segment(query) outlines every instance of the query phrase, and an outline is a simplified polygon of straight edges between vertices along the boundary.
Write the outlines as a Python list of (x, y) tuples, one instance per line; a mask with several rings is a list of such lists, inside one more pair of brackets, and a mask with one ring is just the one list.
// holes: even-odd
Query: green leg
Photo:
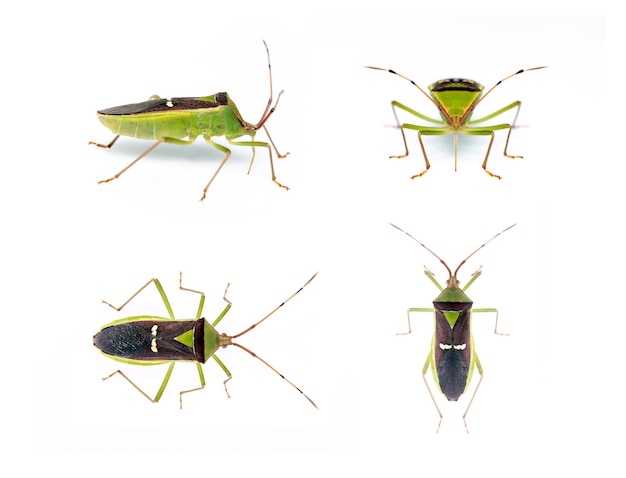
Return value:
[(445, 124), (445, 122), (428, 117), (399, 102), (394, 100), (391, 104), (393, 113), (398, 127), (400, 128), (405, 148), (405, 153), (402, 155), (394, 155), (389, 158), (403, 158), (409, 155), (405, 134), (403, 130), (403, 124), (399, 120), (397, 113), (396, 108), (403, 110), (428, 122), (435, 124)]
[(226, 296), (230, 283), (227, 283), (227, 284), (226, 288), (224, 292), (223, 299), (227, 304), (223, 310), (220, 314), (212, 324), (213, 327), (216, 327), (219, 323), (229, 311), (232, 305), (232, 303), (228, 300)]
[[(205, 388), (205, 380), (201, 365), (200, 363), (196, 363), (199, 374), (201, 386), (193, 389), (182, 391), (180, 393), (180, 408), (182, 411), (183, 405), (183, 394), (189, 393), (202, 390)], [(231, 373), (226, 367), (220, 359), (214, 354), (213, 357), (214, 359), (220, 367), (224, 371), (228, 378), (224, 382), (224, 386), (228, 399), (230, 396), (226, 384), (232, 377)]]
[[(195, 318), (197, 319), (201, 318), (202, 314), (203, 307), (205, 300), (205, 296), (204, 292), (203, 292), (188, 288), (182, 286), (182, 272), (180, 272), (179, 285), (180, 289), (186, 291), (192, 292), (201, 295), (201, 297), (197, 313)], [(224, 309), (217, 318), (211, 325), (214, 327), (216, 327), (230, 309), (232, 304), (226, 297), (230, 284), (228, 282), (224, 292), (223, 299), (227, 304)]]
[[(521, 101), (516, 101), (506, 106), (487, 116), (467, 122), (467, 130), (463, 131), (464, 134), (473, 135), (486, 135), (488, 133), (492, 135), (492, 137), (486, 157), (483, 164), (483, 169), (489, 174), (494, 177), (499, 177), (492, 174), (486, 169), (486, 166), (490, 148), (493, 141), (493, 131), (504, 129), (508, 129), (507, 137), (503, 153), (506, 157), (514, 159), (521, 159), (523, 156), (508, 154), (508, 146), (512, 129), (514, 128), (520, 111), (521, 105)], [(474, 125), (488, 120), (498, 116), (514, 108), (516, 108), (516, 112), (512, 124), (502, 124), (480, 128), (472, 125)]]
[[(519, 115), (519, 110), (521, 106), (521, 101), (516, 101), (500, 109), (495, 112), (483, 117), (469, 121), (465, 124), (468, 126), (471, 126), (477, 123), (485, 122), (506, 112), (516, 107), (518, 109), (515, 116), (516, 120), (518, 113)], [(514, 119), (513, 125), (515, 123)]]
[(430, 271), (424, 266), (425, 270), (424, 273), (435, 285), (440, 291), (443, 291), (443, 288), (439, 283), (434, 277), (434, 274)]
[(433, 134), (449, 134), (447, 127), (443, 126), (439, 127), (435, 126), (415, 126), (412, 128), (407, 124), (400, 123), (397, 113), (396, 108), (403, 110), (428, 122), (435, 124), (445, 124), (445, 122), (428, 117), (396, 101), (392, 101), (392, 109), (397, 124), (401, 132), (405, 149), (405, 153), (401, 155), (393, 155), (389, 158), (403, 158), (408, 156), (409, 154), (404, 128), (411, 129), (415, 129), (419, 130), (418, 137), (423, 154), (426, 166), (425, 170), (418, 174), (412, 176), (412, 179), (421, 176), (426, 173), (430, 166), (421, 137), (421, 131), (431, 131), (441, 129), (447, 132), (435, 133)]
[[(229, 143), (233, 145), (240, 146), (250, 147), (254, 149), (256, 147), (263, 147), (268, 149), (269, 155), (272, 179), (278, 186), (287, 190), (290, 188), (284, 185), (277, 181), (274, 168), (273, 160), (272, 149), (268, 143), (256, 141), (250, 141), (234, 142), (229, 140)], [(254, 152), (249, 169), (252, 167), (252, 163), (254, 159)]]
[(125, 302), (119, 307), (116, 307), (108, 302), (103, 300), (102, 302), (107, 305), (119, 312), (153, 282), (159, 293), (168, 312), (168, 314), (171, 320), (175, 320), (174, 314), (168, 299), (158, 279), (152, 278), (138, 290)]
[(426, 378), (426, 375), (430, 366), (432, 362), (432, 356), (430, 351), (422, 371), (422, 376), (432, 401), (440, 417), (437, 428), (437, 433), (441, 425), (443, 416), (438, 406), (434, 396)]
[(408, 311), (407, 312), (408, 332), (398, 333), (395, 335), (406, 335), (412, 333), (410, 319), (410, 313), (413, 312), (421, 312), (434, 313), (434, 309), (432, 308), (410, 308), (406, 310)]
[(204, 304), (205, 302), (205, 296), (204, 292), (199, 291), (183, 287), (182, 280), (182, 272), (180, 272), (179, 279), (179, 288), (184, 291), (187, 291), (198, 294), (201, 296), (196, 316), (194, 317), (197, 319), (201, 318)]
[(227, 377), (227, 379), (223, 382), (225, 391), (228, 397), (230, 399), (230, 395), (227, 389), (227, 382), (231, 380), (232, 376), (231, 372), (228, 369), (222, 361), (221, 361), (214, 353), (213, 358), (221, 369), (223, 370)]
[(288, 156), (290, 153), (288, 152), (283, 155), (278, 151), (276, 146), (271, 137), (268, 130), (267, 129), (264, 124), (263, 128), (266, 134), (278, 157), (278, 158), (282, 159)]
[(447, 123), (440, 119), (431, 118), (399, 102), (394, 100), (392, 103), (392, 107), (395, 115), (396, 113), (395, 108), (399, 108), (430, 123), (444, 125)]
[[(104, 180), (99, 181), (98, 184), (106, 183), (114, 180), (118, 178), (125, 172), (135, 164), (155, 149), (159, 145), (163, 143), (168, 143), (182, 145), (189, 145), (194, 142), (196, 137), (190, 137), (190, 140), (182, 140), (174, 138), (161, 138), (143, 153), (112, 177)], [(119, 134), (109, 145), (103, 147), (111, 147), (115, 142), (119, 136)]]
[(103, 381), (108, 379), (117, 374), (121, 375), (124, 378), (137, 390), (146, 398), (153, 403), (157, 403), (160, 399), (168, 383), (174, 367), (175, 362), (171, 362), (164, 378), (161, 385), (154, 398), (151, 398), (131, 380), (120, 370), (114, 372), (108, 376), (103, 378)]
[(481, 271), (482, 265), (477, 271), (472, 274), (471, 278), (468, 282), (463, 288), (463, 291), (466, 291), (473, 283), (482, 273)]
[[(463, 416), (463, 419), (466, 430), (469, 434), (469, 432), (466, 421), (466, 417), (467, 415), (483, 379), (483, 369), (477, 354), (473, 352), (474, 355), (475, 365), (480, 376), (480, 378), (475, 390), (474, 391)], [(472, 313), (495, 313), (496, 317), (494, 331), (495, 334), (505, 336), (510, 334), (507, 334), (498, 332), (498, 316), (499, 314), (497, 308), (472, 308)], [(466, 286), (466, 288), (481, 274), (480, 269), (474, 273), (472, 279)]]
[[(286, 157), (291, 153), (287, 152), (287, 153), (283, 155), (278, 151), (276, 146), (271, 137), (267, 128), (263, 124), (263, 128), (272, 146), (278, 157), (282, 159)], [(253, 145), (252, 147), (252, 152), (253, 152), (251, 160), (248, 171), (249, 175), (252, 168), (255, 157), (255, 149)], [(272, 170), (273, 168), (273, 163), (272, 165)]]
[(522, 103), (518, 101), (508, 106), (517, 106), (517, 110), (514, 118), (508, 130), (508, 132), (504, 150), (504, 155), (507, 157), (515, 159), (516, 158), (522, 158), (522, 156), (517, 155), (510, 155), (507, 153), (510, 136), (512, 131), (515, 126), (520, 110), (521, 104)]
[(200, 363), (196, 363), (197, 369), (199, 374), (201, 386), (193, 389), (181, 391), (179, 397), (180, 406), (179, 407), (181, 411), (183, 408), (183, 394), (192, 392), (202, 390), (205, 388), (205, 380), (201, 364)]
[(483, 162), (482, 167), (487, 174), (492, 177), (499, 179), (502, 177), (493, 173), (487, 169), (487, 163), (490, 153), (493, 142), (495, 138), (495, 134), (494, 131), (472, 131), (471, 135), (483, 136), (489, 135), (490, 139), (485, 158)]
[(480, 378), (475, 390), (474, 391), (462, 418), (466, 429), (466, 432), (469, 433), (469, 430), (467, 426), (466, 419), (467, 415), (483, 379), (483, 369), (478, 357), (474, 351), (474, 356), (476, 367), (480, 375)]
[[(442, 420), (443, 416), (439, 408), (426, 377), (428, 370), (432, 363), (432, 352), (429, 352), (426, 360), (422, 370), (422, 377), (430, 396), (433, 403), (439, 415), (439, 420), (437, 428), (438, 433)], [(410, 312), (426, 312), (431, 314), (435, 313), (433, 308), (409, 308), (407, 311), (407, 317), (409, 328), (408, 332), (403, 333), (399, 333), (396, 335), (403, 335), (411, 333), (410, 316)], [(439, 288), (440, 286), (429, 271), (426, 271), (426, 274)]]
[(205, 136), (205, 140), (214, 147), (225, 154), (225, 156), (212, 177), (205, 187), (203, 191), (203, 195), (199, 201), (203, 201), (206, 197), (206, 194), (208, 189), (224, 165), (231, 155), (231, 151), (227, 148), (217, 143), (213, 142), (210, 138)]
[[(462, 130), (462, 134), (473, 136), (490, 136), (490, 139), (486, 154), (482, 166), (486, 173), (492, 177), (499, 179), (502, 177), (491, 172), (487, 168), (487, 164), (490, 153), (495, 136), (495, 132), (494, 131), (502, 129), (509, 129), (509, 134), (511, 126), (508, 124), (501, 124), (482, 128), (474, 127)], [(507, 156), (513, 158), (519, 158), (521, 157), (515, 156)], [(507, 144), (508, 142), (508, 136), (507, 138)], [(506, 145), (505, 148), (506, 151)]]
[[(426, 166), (425, 170), (411, 177), (411, 180), (424, 175), (430, 167), (430, 163), (429, 163), (422, 138), (422, 135), (429, 136), (436, 136), (452, 134), (453, 130), (448, 127), (438, 127), (424, 126), (409, 124), (402, 124), (400, 129), (418, 130), (418, 138), (424, 158)], [(455, 159), (456, 157), (456, 132), (455, 134)], [(456, 169), (456, 158), (455, 160), (455, 171)]]
[(495, 313), (496, 315), (494, 331), (494, 335), (495, 334), (503, 336), (507, 336), (510, 334), (498, 332), (498, 319), (499, 313), (497, 309), (495, 308), (472, 308), (471, 312), (474, 313)]

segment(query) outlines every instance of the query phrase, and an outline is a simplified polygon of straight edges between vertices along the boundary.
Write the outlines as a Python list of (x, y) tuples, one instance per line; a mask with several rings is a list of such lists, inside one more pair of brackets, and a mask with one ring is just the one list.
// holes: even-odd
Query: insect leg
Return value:
[(432, 401), (440, 417), (437, 428), (438, 433), (443, 417), (443, 416), (438, 406), (431, 389), (426, 378), (426, 374), (432, 362), (432, 356), (430, 352), (422, 370), (422, 376)]
[(410, 313), (413, 312), (421, 312), (434, 313), (434, 309), (432, 308), (410, 308), (406, 310), (408, 311), (407, 312), (408, 332), (396, 333), (396, 335), (406, 335), (412, 333), (410, 319)]
[(137, 390), (146, 398), (153, 403), (155, 403), (159, 401), (168, 383), (174, 367), (175, 363), (171, 362), (169, 366), (163, 381), (161, 385), (154, 398), (150, 397), (131, 380), (120, 370), (114, 372), (108, 376), (103, 378), (103, 381), (108, 379), (117, 374), (121, 375), (125, 379)]
[(227, 382), (231, 380), (232, 376), (231, 372), (228, 369), (222, 361), (221, 361), (214, 353), (213, 358), (222, 370), (223, 370), (227, 377), (227, 379), (223, 382), (225, 391), (228, 397), (230, 399), (230, 395), (227, 388)]
[(265, 126), (263, 126), (263, 128), (266, 134), (278, 157), (282, 159), (288, 156), (290, 153), (288, 152), (283, 155), (281, 155), (272, 139), (269, 133), (269, 132)]
[(465, 134), (474, 134), (469, 131), (474, 130), (473, 124), (481, 123), (498, 116), (516, 107), (516, 112), (512, 124), (502, 124), (486, 127), (484, 127), (485, 130), (489, 129), (493, 131), (503, 129), (508, 129), (507, 139), (505, 145), (504, 152), (503, 154), (507, 157), (515, 159), (519, 159), (523, 157), (521, 156), (509, 155), (507, 152), (509, 140), (512, 129), (516, 127), (515, 124), (520, 111), (521, 105), (521, 101), (516, 101), (484, 117), (467, 122), (468, 130)]
[[(193, 389), (182, 391), (180, 393), (180, 408), (182, 411), (183, 394), (199, 391), (204, 389), (206, 384), (201, 364), (196, 362), (196, 364), (199, 374), (201, 386)], [(227, 388), (226, 383), (232, 378), (232, 374), (218, 357), (214, 354), (212, 357), (217, 363), (227, 376), (227, 378), (224, 382), (224, 388), (226, 392), (228, 398), (231, 398)]]
[(268, 143), (255, 141), (250, 141), (234, 142), (229, 140), (230, 144), (238, 146), (245, 146), (254, 148), (255, 147), (262, 147), (267, 148), (269, 153), (271, 172), (273, 182), (277, 184), (278, 186), (287, 190), (290, 188), (284, 185), (277, 181), (274, 169), (273, 160), (272, 149)]
[[(444, 121), (434, 119), (424, 115), (413, 109), (399, 102), (394, 100), (391, 104), (398, 128), (400, 128), (405, 148), (405, 153), (402, 155), (398, 155), (390, 156), (390, 158), (405, 158), (409, 153), (404, 128), (410, 129), (416, 129), (420, 131), (425, 130), (429, 130), (441, 128), (447, 128), (434, 126), (422, 126), (410, 125), (414, 128), (409, 127), (409, 125), (400, 123), (396, 108), (403, 110), (428, 122), (435, 124), (444, 125)], [(412, 176), (413, 179), (426, 173), (430, 166), (421, 137), (419, 132), (418, 136), (426, 165), (426, 169), (417, 175)]]
[(487, 164), (495, 136), (494, 130), (510, 128), (509, 124), (501, 124), (503, 125), (488, 126), (476, 128), (468, 128), (461, 130), (462, 134), (474, 136), (490, 136), (490, 140), (488, 146), (484, 161), (483, 162), (482, 167), (487, 174), (492, 177), (499, 179), (502, 177), (493, 173), (487, 169)]
[(406, 123), (401, 125), (401, 129), (405, 129), (414, 130), (418, 131), (418, 137), (424, 158), (426, 167), (424, 171), (412, 176), (411, 179), (414, 179), (423, 175), (427, 172), (430, 167), (430, 165), (425, 149), (422, 138), (422, 135), (431, 136), (447, 135), (452, 133), (452, 129), (447, 127), (425, 126), (415, 125)]
[(104, 180), (98, 181), (98, 184), (106, 183), (118, 178), (126, 171), (144, 157), (152, 151), (159, 145), (165, 141), (165, 138), (161, 138), (154, 144), (138, 157), (112, 177)]
[(212, 177), (205, 187), (203, 191), (203, 197), (199, 200), (203, 201), (205, 199), (207, 191), (210, 186), (215, 178), (231, 155), (231, 151), (226, 147), (214, 142), (210, 138), (205, 136), (205, 140), (214, 147), (225, 154), (225, 156)]
[(201, 295), (197, 313), (195, 318), (197, 319), (201, 318), (204, 304), (205, 302), (205, 296), (204, 292), (199, 291), (183, 287), (182, 282), (182, 272), (180, 272), (179, 281), (179, 288), (184, 291), (187, 291), (195, 293)]
[(162, 299), (167, 310), (171, 320), (175, 320), (172, 308), (162, 286), (161, 285), (159, 280), (155, 278), (152, 278), (138, 290), (125, 302), (119, 307), (116, 307), (108, 302), (103, 300), (102, 302), (107, 305), (119, 312), (129, 303), (136, 297), (147, 287), (152, 283), (154, 283)]
[(507, 154), (508, 145), (512, 129), (515, 128), (515, 124), (520, 111), (521, 104), (522, 103), (518, 101), (512, 104), (518, 107), (515, 116), (511, 125), (509, 128), (505, 145), (504, 152), (503, 154), (507, 157), (512, 158), (522, 158), (522, 156), (516, 156)]
[(119, 139), (120, 135), (116, 135), (112, 141), (108, 144), (107, 145), (94, 142), (90, 142), (87, 144), (92, 144), (96, 146), (101, 148), (110, 149), (115, 143), (118, 139)]
[(483, 369), (478, 357), (474, 351), (474, 356), (476, 367), (480, 375), (479, 381), (470, 400), (463, 416), (463, 420), (467, 433), (469, 433), (469, 429), (468, 429), (466, 421), (466, 417), (476, 395), (481, 383), (483, 379)]
[(508, 333), (504, 333), (498, 332), (498, 318), (499, 314), (498, 309), (494, 308), (473, 308), (471, 312), (474, 313), (494, 313), (496, 314), (494, 330), (494, 334), (505, 336), (506, 336), (510, 335)]

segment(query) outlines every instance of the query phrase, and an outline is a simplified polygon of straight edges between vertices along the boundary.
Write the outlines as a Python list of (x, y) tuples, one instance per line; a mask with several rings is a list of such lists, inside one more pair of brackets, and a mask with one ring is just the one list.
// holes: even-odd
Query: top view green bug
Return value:
[(183, 394), (204, 389), (205, 385), (204, 375), (201, 365), (212, 357), (227, 376), (224, 385), (227, 396), (231, 398), (226, 384), (233, 376), (216, 354), (217, 349), (233, 345), (247, 352), (271, 369), (299, 392), (317, 409), (317, 406), (305, 393), (267, 362), (247, 348), (233, 341), (250, 331), (267, 319), (302, 290), (315, 278), (317, 272), (299, 289), (260, 320), (236, 335), (219, 334), (215, 328), (231, 308), (231, 303), (226, 297), (229, 285), (227, 285), (223, 298), (227, 304), (217, 318), (211, 323), (201, 317), (205, 300), (205, 293), (183, 287), (181, 272), (179, 283), (180, 290), (192, 292), (200, 295), (200, 301), (195, 319), (177, 320), (174, 316), (170, 303), (158, 279), (151, 279), (118, 308), (103, 300), (103, 302), (118, 311), (122, 309), (153, 282), (168, 312), (168, 317), (162, 317), (149, 315), (133, 316), (117, 320), (103, 326), (93, 337), (93, 343), (103, 354), (119, 362), (136, 365), (156, 365), (169, 363), (169, 367), (156, 394), (153, 399), (141, 389), (119, 369), (103, 379), (103, 381), (117, 374), (123, 377), (144, 396), (154, 404), (159, 401), (168, 383), (176, 362), (195, 362), (200, 380), (200, 387), (180, 392), (180, 408), (182, 409)]
[[(164, 98), (153, 96), (147, 101), (97, 111), (98, 119), (117, 136), (108, 144), (90, 143), (103, 148), (111, 148), (121, 135), (142, 139), (157, 140), (154, 144), (114, 176), (98, 182), (105, 183), (117, 179), (126, 171), (162, 143), (189, 145), (193, 143), (198, 136), (203, 136), (206, 141), (225, 155), (213, 176), (204, 188), (201, 200), (205, 199), (207, 191), (213, 181), (232, 153), (228, 148), (213, 141), (211, 137), (224, 136), (230, 145), (252, 147), (252, 158), (247, 173), (251, 170), (255, 154), (255, 147), (268, 148), (272, 179), (280, 188), (290, 189), (276, 180), (273, 162), (272, 147), (280, 159), (286, 157), (289, 153), (283, 155), (279, 153), (266, 128), (265, 124), (273, 113), (283, 92), (279, 93), (276, 103), (272, 106), (273, 96), (272, 73), (268, 46), (264, 43), (267, 53), (269, 73), (270, 97), (260, 120), (255, 124), (245, 122), (234, 103), (226, 92), (222, 92), (202, 97)], [(270, 143), (254, 141), (255, 133), (262, 128), (266, 132)], [(251, 141), (232, 141), (243, 136), (251, 136)]]
[[(507, 153), (510, 136), (520, 110), (521, 101), (516, 101), (486, 116), (477, 119), (471, 120), (475, 107), (482, 101), (499, 85), (506, 80), (524, 72), (546, 68), (545, 66), (519, 70), (497, 82), (493, 87), (483, 94), (484, 86), (473, 80), (457, 78), (439, 80), (428, 87), (430, 95), (422, 88), (409, 78), (390, 69), (368, 66), (366, 68), (390, 72), (408, 81), (421, 91), (439, 110), (441, 120), (429, 117), (397, 101), (392, 101), (392, 107), (397, 124), (401, 131), (405, 149), (405, 154), (390, 156), (392, 158), (403, 158), (409, 155), (408, 147), (404, 130), (418, 130), (418, 138), (425, 161), (425, 170), (411, 177), (413, 179), (424, 175), (431, 166), (423, 143), (422, 136), (444, 135), (453, 134), (454, 142), (454, 167), (457, 171), (457, 144), (458, 134), (478, 136), (490, 136), (490, 140), (482, 166), (486, 173), (492, 177), (500, 179), (502, 177), (493, 173), (486, 167), (495, 135), (496, 130), (508, 129), (503, 155), (510, 158), (522, 158)], [(427, 125), (416, 125), (408, 123), (400, 123), (397, 113), (397, 107), (431, 124)], [(485, 125), (481, 124), (512, 109), (516, 109), (515, 116), (512, 122), (493, 125)]]
[(512, 228), (515, 224), (497, 234), (475, 250), (462, 261), (453, 273), (446, 263), (428, 247), (412, 236), (395, 225), (391, 225), (418, 243), (432, 254), (444, 265), (449, 275), (445, 288), (434, 278), (434, 274), (426, 269), (425, 274), (441, 292), (433, 302), (433, 308), (408, 308), (407, 315), (409, 330), (399, 335), (411, 334), (410, 313), (415, 312), (424, 312), (434, 314), (435, 326), (431, 348), (422, 371), (422, 376), (439, 415), (438, 432), (443, 417), (426, 379), (426, 374), (430, 366), (436, 385), (449, 401), (457, 401), (470, 384), (475, 367), (478, 371), (480, 378), (463, 416), (463, 421), (468, 432), (466, 417), (483, 378), (483, 369), (476, 353), (471, 327), (472, 313), (496, 313), (494, 333), (500, 335), (509, 335), (498, 332), (498, 311), (494, 308), (473, 308), (473, 301), (464, 293), (481, 274), (480, 269), (474, 273), (465, 286), (461, 288), (457, 276), (460, 269), (473, 255), (501, 234)]

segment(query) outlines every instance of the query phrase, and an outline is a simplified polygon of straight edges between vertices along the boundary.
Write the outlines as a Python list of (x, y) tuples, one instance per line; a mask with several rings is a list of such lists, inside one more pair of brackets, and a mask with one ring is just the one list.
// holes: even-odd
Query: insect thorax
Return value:
[(437, 81), (429, 86), (429, 90), (432, 92), (454, 91), (477, 92), (481, 92), (484, 88), (484, 86), (473, 80), (457, 78), (450, 78)]
[(471, 106), (478, 100), (482, 94), (483, 86), (473, 80), (459, 79), (454, 78), (437, 81), (428, 87), (434, 100), (437, 104), (441, 105), (443, 118), (452, 122), (455, 126), (460, 125), (471, 116)]
[(472, 301), (465, 293), (461, 288), (454, 286), (447, 286), (433, 302), (434, 304), (443, 303), (454, 304), (458, 304), (459, 308), (449, 309), (452, 310), (462, 310), (468, 303), (471, 308)]

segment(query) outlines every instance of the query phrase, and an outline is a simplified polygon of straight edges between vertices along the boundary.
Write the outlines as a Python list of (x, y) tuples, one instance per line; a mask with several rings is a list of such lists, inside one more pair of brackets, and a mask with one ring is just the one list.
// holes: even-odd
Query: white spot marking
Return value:
[(151, 344), (151, 349), (154, 353), (158, 353), (158, 351), (156, 343), (156, 339), (152, 339)]
[(172, 107), (174, 106), (172, 102), (172, 99), (171, 98), (167, 98), (166, 101), (166, 106), (171, 108)]
[(151, 329), (151, 332), (153, 336), (156, 336), (157, 334), (158, 327), (155, 323)]
[(460, 350), (461, 351), (466, 349), (466, 344), (455, 345), (440, 343), (439, 345), (440, 349), (445, 350), (449, 350), (453, 348), (456, 350)]

